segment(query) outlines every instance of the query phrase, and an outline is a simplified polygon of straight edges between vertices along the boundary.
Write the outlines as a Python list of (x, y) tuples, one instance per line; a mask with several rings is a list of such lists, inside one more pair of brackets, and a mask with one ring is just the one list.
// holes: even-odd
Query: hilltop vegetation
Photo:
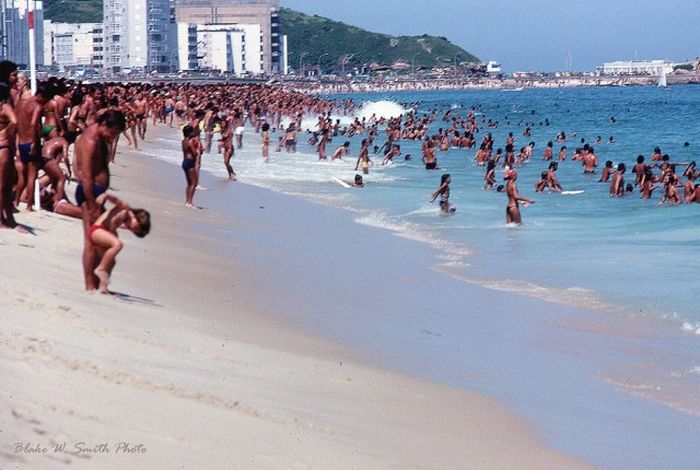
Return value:
[[(337, 69), (344, 61), (348, 70), (356, 66), (371, 64), (390, 66), (401, 63), (409, 67), (413, 64), (417, 67), (424, 66), (431, 67), (452, 65), (456, 62), (479, 62), (478, 58), (461, 48), (449, 42), (446, 38), (425, 35), (419, 36), (393, 36), (372, 32), (323, 17), (307, 15), (287, 8), (281, 8), (280, 15), (282, 33), (288, 35), (289, 65), (297, 69), (301, 55), (306, 66), (317, 66), (319, 57), (324, 70)], [(44, 0), (44, 18), (58, 22), (81, 23), (102, 21), (103, 9), (102, 0)]]
[(44, 15), (45, 19), (50, 19), (55, 22), (78, 23), (98, 23), (103, 21), (103, 4), (102, 0), (44, 0)]
[(282, 7), (280, 15), (282, 33), (288, 35), (289, 66), (298, 69), (300, 56), (305, 53), (303, 60), (308, 66), (316, 66), (321, 54), (328, 53), (322, 59), (321, 64), (328, 69), (346, 60), (349, 67), (364, 64), (376, 64), (390, 66), (398, 62), (402, 62), (410, 66), (415, 57), (415, 66), (433, 67), (443, 65), (447, 66), (455, 62), (479, 62), (478, 58), (461, 48), (449, 42), (446, 38), (425, 35), (419, 36), (392, 36), (368, 31), (323, 17), (308, 15)]

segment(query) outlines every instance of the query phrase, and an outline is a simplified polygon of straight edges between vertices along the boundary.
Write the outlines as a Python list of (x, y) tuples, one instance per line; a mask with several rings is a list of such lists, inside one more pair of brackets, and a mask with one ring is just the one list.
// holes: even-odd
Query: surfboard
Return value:
[(582, 190), (572, 190), (568, 191), (562, 191), (561, 194), (564, 195), (577, 195), (582, 194), (586, 191)]
[(332, 180), (340, 185), (345, 188), (352, 188), (350, 187), (352, 186), (336, 177), (332, 177)]

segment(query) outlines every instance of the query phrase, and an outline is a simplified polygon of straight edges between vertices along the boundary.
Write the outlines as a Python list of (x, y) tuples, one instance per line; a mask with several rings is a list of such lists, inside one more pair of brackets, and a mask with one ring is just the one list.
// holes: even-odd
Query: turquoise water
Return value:
[[(438, 254), (434, 267), (456, 279), (423, 273), (424, 255), (384, 251), (382, 268), (362, 254), (370, 252), (371, 240), (356, 240), (357, 257), (340, 248), (345, 269), (363, 274), (371, 265), (364, 311), (355, 309), (359, 289), (338, 290), (338, 304), (330, 310), (287, 276), (278, 281), (291, 286), (297, 303), (311, 306), (306, 322), (312, 329), (363, 347), (371, 355), (409, 372), (500, 397), (540, 425), (544, 436), (557, 447), (609, 468), (665, 468), (695, 468), (694, 454), (687, 452), (697, 434), (697, 392), (700, 381), (700, 313), (697, 308), (699, 227), (697, 206), (658, 207), (659, 194), (644, 202), (636, 192), (622, 199), (608, 198), (608, 185), (584, 176), (579, 162), (560, 162), (558, 176), (565, 190), (584, 189), (583, 195), (535, 194), (533, 184), (547, 165), (541, 158), (545, 143), (561, 131), (578, 134), (567, 142), (570, 157), (581, 138), (614, 137), (616, 144), (593, 144), (600, 159), (632, 164), (639, 153), (649, 157), (657, 145), (675, 161), (692, 161), (700, 141), (700, 130), (696, 129), (700, 87), (686, 86), (662, 90), (655, 88), (604, 88), (551, 90), (442, 92), (351, 95), (356, 101), (420, 102), (419, 111), (454, 109), (463, 115), (474, 105), (484, 117), (500, 121), (499, 129), (482, 129), (477, 140), (486, 132), (493, 133), (496, 147), (503, 147), (508, 132), (514, 133), (518, 147), (533, 139), (536, 143), (532, 161), (519, 169), (519, 192), (538, 201), (523, 211), (523, 226), (509, 228), (505, 223), (505, 194), (482, 190), (484, 168), (473, 165), (474, 150), (451, 150), (437, 154), (440, 167), (452, 174), (451, 201), (459, 210), (446, 218), (428, 200), (440, 181), (441, 171), (430, 172), (421, 167), (419, 143), (402, 141), (402, 151), (414, 159), (384, 167), (372, 165), (363, 190), (346, 190), (331, 180), (335, 176), (349, 181), (355, 175), (354, 160), (320, 162), (302, 134), (298, 154), (273, 153), (270, 163), (262, 163), (258, 138), (247, 132), (243, 151), (236, 151), (233, 163), (241, 181), (351, 209), (355, 220), (432, 246)], [(542, 303), (510, 295), (478, 296), (458, 281), (465, 281), (563, 304), (591, 307), (593, 314), (581, 317), (576, 309), (542, 307)], [(163, 137), (150, 154), (178, 165), (181, 159), (178, 140)], [(383, 286), (381, 272), (385, 268), (390, 272), (406, 269), (405, 282), (420, 289)], [(203, 169), (223, 178), (226, 174), (220, 154), (204, 155)], [(321, 279), (337, 276), (337, 259), (314, 260)], [(322, 243), (317, 233), (308, 233), (305, 239), (286, 241), (303, 252)], [(531, 138), (523, 137), (520, 120), (536, 122)], [(358, 152), (360, 137), (351, 139), (351, 156)], [(328, 148), (329, 153), (346, 139), (339, 135)], [(619, 390), (654, 401), (636, 400)], [(222, 199), (221, 206), (227, 208), (234, 203)], [(446, 125), (438, 120), (433, 128)]]
[[(536, 142), (532, 160), (517, 170), (520, 193), (536, 200), (536, 204), (522, 209), (523, 226), (505, 226), (505, 194), (482, 189), (484, 168), (473, 164), (475, 149), (451, 149), (437, 154), (441, 171), (426, 171), (420, 163), (420, 142), (401, 141), (402, 155), (411, 154), (414, 159), (383, 167), (377, 154), (363, 190), (346, 190), (332, 181), (332, 176), (350, 180), (355, 176), (354, 163), (363, 136), (348, 138), (339, 135), (327, 146), (329, 154), (346, 139), (351, 141), (350, 156), (343, 161), (319, 162), (306, 134), (299, 134), (298, 154), (273, 153), (270, 163), (262, 163), (258, 136), (246, 135), (244, 151), (237, 151), (233, 161), (241, 180), (287, 193), (298, 194), (359, 211), (357, 221), (395, 231), (401, 235), (423, 241), (444, 252), (439, 268), (456, 277), (498, 289), (517, 292), (557, 302), (661, 318), (690, 334), (700, 335), (700, 310), (697, 306), (700, 230), (698, 204), (658, 207), (659, 189), (650, 200), (640, 200), (637, 190), (618, 200), (608, 197), (609, 184), (597, 182), (604, 161), (627, 163), (626, 182), (635, 181), (631, 169), (639, 153), (650, 163), (652, 150), (657, 146), (675, 162), (695, 161), (700, 145), (700, 129), (697, 125), (700, 106), (700, 87), (689, 85), (661, 89), (654, 87), (573, 88), (513, 91), (458, 91), (383, 93), (338, 95), (329, 98), (352, 98), (357, 104), (384, 101), (417, 104), (418, 115), (436, 110), (438, 118), (431, 126), (431, 133), (448, 124), (439, 119), (448, 108), (464, 117), (472, 106), (477, 108), (479, 117), (500, 122), (496, 130), (483, 125), (476, 137), (478, 143), (486, 132), (492, 132), (496, 148), (504, 146), (508, 132), (514, 133), (516, 150), (530, 141)], [(555, 137), (561, 130), (567, 133), (568, 160), (559, 163), (558, 178), (565, 190), (585, 190), (581, 195), (536, 194), (533, 186), (548, 164), (541, 159), (547, 140), (555, 141), (555, 159), (559, 145)], [(450, 202), (459, 209), (450, 217), (440, 216), (437, 204), (428, 204), (431, 193), (438, 187), (442, 171), (452, 174)], [(597, 176), (583, 176), (580, 163), (569, 160), (582, 139), (593, 145), (601, 163)], [(203, 169), (225, 175), (220, 155), (204, 155)], [(180, 162), (179, 143), (166, 141), (159, 157)], [(531, 138), (522, 135), (526, 122), (533, 122)], [(613, 135), (615, 144), (594, 144), (597, 135), (605, 142)], [(315, 116), (308, 116), (303, 125), (311, 128), (316, 122)], [(383, 144), (384, 134), (374, 143)], [(347, 122), (351, 117), (337, 116)]]
[[(549, 90), (412, 92), (339, 95), (328, 98), (351, 98), (357, 103), (387, 101), (417, 104), (418, 115), (436, 110), (438, 118), (431, 126), (431, 133), (448, 124), (439, 119), (448, 108), (464, 117), (472, 106), (477, 108), (479, 117), (499, 121), (499, 128), (486, 128), (485, 122), (476, 137), (478, 143), (486, 132), (492, 132), (496, 148), (504, 146), (508, 132), (514, 133), (516, 149), (530, 141), (536, 142), (532, 160), (519, 169), (518, 187), (522, 194), (536, 200), (536, 204), (522, 209), (524, 225), (516, 228), (505, 226), (505, 194), (482, 189), (484, 168), (473, 164), (475, 149), (451, 149), (437, 154), (441, 171), (425, 171), (420, 162), (420, 142), (401, 141), (403, 155), (411, 154), (414, 159), (383, 167), (377, 154), (363, 190), (346, 190), (332, 181), (332, 176), (350, 180), (355, 176), (354, 163), (363, 136), (351, 138), (350, 156), (343, 161), (319, 162), (306, 134), (299, 134), (298, 154), (273, 153), (269, 164), (260, 159), (258, 136), (247, 135), (243, 151), (237, 151), (233, 161), (241, 180), (284, 192), (302, 195), (359, 211), (358, 222), (394, 230), (401, 235), (429, 243), (444, 253), (440, 268), (454, 276), (497, 289), (518, 292), (558, 302), (665, 319), (689, 334), (700, 335), (700, 310), (697, 306), (700, 230), (697, 204), (659, 207), (659, 189), (650, 200), (640, 200), (637, 190), (618, 200), (608, 197), (608, 183), (598, 183), (598, 175), (584, 177), (580, 163), (569, 160), (582, 139), (593, 145), (602, 165), (607, 160), (627, 163), (626, 182), (635, 181), (630, 169), (640, 153), (650, 162), (652, 150), (657, 146), (675, 162), (693, 161), (700, 146), (699, 111), (700, 87), (689, 85), (661, 89), (653, 87), (570, 88)], [(558, 178), (565, 190), (585, 190), (582, 195), (536, 194), (533, 186), (548, 164), (541, 159), (545, 147), (561, 130), (567, 133), (568, 160), (559, 163)], [(440, 216), (437, 204), (427, 204), (444, 171), (452, 174), (451, 201), (459, 210), (450, 217)], [(167, 141), (158, 157), (180, 162), (179, 143)], [(219, 155), (204, 156), (203, 169), (225, 175)], [(329, 154), (347, 138), (339, 135), (327, 146)], [(522, 135), (526, 122), (533, 122), (531, 138)], [(615, 144), (594, 144), (597, 135), (605, 142), (613, 135)], [(317, 119), (309, 115), (303, 126), (312, 127)], [(381, 135), (375, 143), (382, 145), (385, 136)]]
[[(594, 147), (602, 165), (607, 160), (627, 163), (626, 182), (635, 181), (630, 171), (639, 153), (649, 161), (653, 148), (658, 146), (676, 162), (693, 161), (700, 144), (699, 112), (700, 86), (679, 86), (664, 90), (652, 87), (525, 90), (521, 92), (467, 91), (350, 95), (356, 102), (387, 100), (403, 103), (419, 103), (418, 112), (439, 111), (430, 131), (448, 125), (439, 118), (449, 108), (464, 116), (473, 105), (484, 118), (500, 121), (497, 129), (481, 127), (477, 142), (489, 131), (494, 135), (495, 147), (504, 147), (508, 132), (514, 132), (516, 149), (530, 141), (536, 142), (532, 160), (519, 169), (518, 184), (521, 194), (536, 200), (536, 204), (522, 210), (524, 224), (516, 229), (504, 225), (505, 194), (482, 190), (484, 168), (473, 164), (474, 150), (453, 149), (438, 153), (439, 166), (452, 175), (451, 201), (459, 210), (451, 217), (439, 217), (437, 207), (427, 203), (431, 193), (439, 186), (440, 173), (422, 169), (419, 142), (402, 141), (402, 154), (411, 154), (414, 159), (387, 167), (372, 166), (365, 190), (342, 193), (341, 188), (329, 182), (329, 174), (350, 180), (355, 173), (351, 164), (315, 162), (312, 146), (301, 143), (299, 155), (274, 154), (275, 161), (269, 168), (238, 162), (243, 174), (281, 190), (342, 197), (342, 204), (370, 211), (359, 219), (368, 224), (390, 228), (429, 242), (453, 255), (445, 257), (452, 273), (501, 289), (518, 291), (548, 299), (591, 306), (602, 305), (671, 319), (687, 330), (700, 332), (696, 275), (699, 267), (700, 228), (697, 204), (658, 208), (659, 194), (644, 202), (636, 191), (621, 199), (608, 198), (608, 184), (597, 182), (599, 175), (584, 177), (580, 163), (569, 160), (582, 137)], [(558, 176), (564, 190), (585, 190), (582, 195), (535, 194), (533, 185), (548, 165), (541, 158), (547, 141), (555, 142), (559, 131), (577, 135), (568, 139), (569, 159), (559, 164)], [(522, 122), (534, 122), (532, 137), (524, 137)], [(615, 144), (594, 144), (597, 135), (605, 142), (614, 135)], [(359, 150), (359, 138), (352, 138), (351, 154)], [(339, 135), (329, 147), (337, 146), (346, 139)], [(458, 256), (467, 248), (473, 254), (463, 257)]]

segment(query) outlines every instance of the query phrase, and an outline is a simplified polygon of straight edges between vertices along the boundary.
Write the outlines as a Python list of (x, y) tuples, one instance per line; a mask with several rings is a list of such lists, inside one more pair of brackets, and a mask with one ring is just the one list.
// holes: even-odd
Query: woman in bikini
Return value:
[(57, 114), (57, 103), (53, 95), (53, 90), (46, 88), (43, 94), (47, 102), (43, 106), (43, 114), (42, 137), (47, 140), (51, 139), (60, 135), (59, 130), (59, 120)]
[(450, 192), (449, 185), (451, 181), (451, 178), (449, 174), (446, 173), (442, 175), (440, 187), (432, 194), (432, 198), (430, 203), (434, 202), (440, 195), (440, 207), (443, 214), (448, 214), (457, 210), (449, 204), (449, 200)]
[(87, 111), (85, 110), (84, 97), (80, 88), (76, 88), (71, 99), (71, 108), (68, 120), (67, 128), (69, 132), (79, 133), (87, 127)]
[(522, 222), (519, 207), (519, 203), (522, 202), (532, 204), (536, 201), (520, 196), (518, 192), (516, 184), (517, 174), (516, 170), (508, 170), (504, 176), (504, 178), (507, 182), (506, 187), (506, 192), (508, 197), (508, 201), (506, 209), (506, 223), (520, 225)]
[(123, 245), (117, 235), (117, 228), (126, 228), (140, 238), (146, 237), (150, 230), (150, 215), (145, 209), (133, 209), (123, 201), (110, 194), (104, 193), (95, 200), (98, 205), (104, 205), (107, 201), (113, 204), (111, 208), (102, 213), (90, 227), (88, 231), (88, 240), (95, 248), (100, 260), (98, 265), (93, 271), (100, 281), (99, 288), (100, 292), (107, 293), (111, 274), (114, 267), (117, 254), (121, 251)]

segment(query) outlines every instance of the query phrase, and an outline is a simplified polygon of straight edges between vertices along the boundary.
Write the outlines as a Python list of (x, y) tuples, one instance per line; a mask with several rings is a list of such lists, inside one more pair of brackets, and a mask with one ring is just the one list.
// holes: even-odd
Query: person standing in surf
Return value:
[(522, 202), (534, 205), (535, 201), (521, 196), (518, 193), (516, 182), (517, 178), (517, 172), (511, 169), (505, 173), (504, 178), (507, 182), (506, 187), (506, 193), (508, 197), (508, 201), (506, 209), (506, 223), (520, 225), (522, 222), (519, 207), (519, 203)]
[(442, 175), (440, 187), (432, 194), (431, 204), (440, 196), (440, 206), (442, 213), (447, 214), (451, 213), (456, 211), (456, 208), (452, 207), (449, 203), (450, 190), (449, 187), (451, 180), (450, 174), (446, 173)]
[(423, 161), (426, 170), (435, 170), (440, 168), (437, 165), (437, 160), (435, 154), (435, 148), (434, 144), (432, 140), (428, 140), (425, 145), (423, 151)]
[(269, 161), (270, 132), (270, 125), (266, 122), (262, 124), (261, 131), (262, 129), (261, 138), (262, 156), (265, 162)]
[(223, 147), (223, 158), (225, 167), (227, 170), (229, 181), (236, 181), (236, 174), (230, 162), (231, 159), (234, 154), (233, 139), (233, 131), (228, 120), (224, 120), (220, 122), (221, 138), (220, 140)]
[(610, 197), (620, 197), (624, 196), (625, 190), (624, 178), (624, 174), (626, 170), (626, 165), (623, 163), (619, 163), (616, 171), (612, 179), (610, 187)]
[(361, 149), (355, 167), (355, 171), (358, 171), (358, 169), (361, 165), (363, 174), (368, 174), (369, 172), (368, 168), (371, 161), (369, 157), (369, 153), (368, 148), (370, 144), (367, 139), (363, 139)]

